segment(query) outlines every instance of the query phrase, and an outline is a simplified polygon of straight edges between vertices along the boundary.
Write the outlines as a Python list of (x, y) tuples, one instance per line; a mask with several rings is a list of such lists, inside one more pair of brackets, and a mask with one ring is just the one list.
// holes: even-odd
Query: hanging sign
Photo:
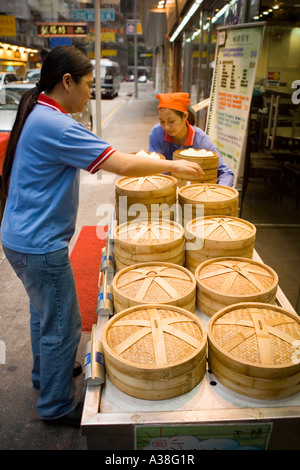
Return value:
[[(95, 21), (95, 10), (93, 9), (77, 9), (75, 10), (71, 10), (71, 20), (90, 21)], [(103, 21), (114, 21), (115, 19), (115, 10), (112, 8), (101, 8), (100, 13), (100, 20)]]
[(87, 36), (87, 23), (37, 23), (38, 37), (83, 37)]
[(0, 36), (16, 36), (16, 23), (15, 18), (14, 16), (6, 15), (0, 15)]
[(235, 176), (234, 185), (236, 184), (238, 173), (244, 150), (245, 139), (258, 59), (260, 51), (264, 29), (264, 22), (259, 25), (251, 26), (241, 25), (221, 29), (218, 33), (218, 39), (213, 80), (211, 91), (210, 106), (208, 115), (206, 131), (222, 156), (223, 160), (232, 170)]

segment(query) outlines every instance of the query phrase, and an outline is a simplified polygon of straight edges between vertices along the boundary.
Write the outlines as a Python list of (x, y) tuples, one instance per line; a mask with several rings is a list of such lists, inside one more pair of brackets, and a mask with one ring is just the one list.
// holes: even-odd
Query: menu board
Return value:
[(252, 26), (242, 25), (220, 29), (218, 33), (218, 40), (210, 101), (210, 105), (207, 122), (206, 132), (216, 146), (224, 161), (232, 170), (235, 176), (234, 184), (235, 186), (243, 153), (256, 71), (264, 30), (264, 24)]

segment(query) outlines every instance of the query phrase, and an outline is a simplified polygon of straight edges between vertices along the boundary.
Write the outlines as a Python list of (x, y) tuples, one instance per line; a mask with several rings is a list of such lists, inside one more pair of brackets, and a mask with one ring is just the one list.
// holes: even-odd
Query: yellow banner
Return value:
[(4, 15), (0, 15), (0, 36), (16, 36), (16, 27), (15, 18), (14, 16)]
[(101, 32), (101, 41), (104, 42), (115, 42), (115, 34), (111, 32)]
[(117, 50), (109, 49), (102, 49), (102, 56), (106, 55), (107, 56), (116, 56), (117, 54)]

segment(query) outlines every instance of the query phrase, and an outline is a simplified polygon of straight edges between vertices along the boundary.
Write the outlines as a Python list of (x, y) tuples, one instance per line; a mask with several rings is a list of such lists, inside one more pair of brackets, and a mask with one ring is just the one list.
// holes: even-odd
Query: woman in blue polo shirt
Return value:
[(149, 138), (149, 151), (163, 154), (168, 160), (172, 160), (173, 152), (176, 150), (186, 148), (203, 149), (214, 152), (219, 154), (219, 161), (217, 183), (228, 186), (233, 186), (233, 173), (223, 161), (221, 156), (213, 143), (206, 133), (188, 121), (191, 121), (189, 110), (190, 99), (188, 93), (181, 93), (160, 93), (155, 97), (159, 100), (158, 109), (158, 113), (159, 123), (152, 128)]
[(95, 174), (99, 168), (122, 175), (142, 176), (170, 171), (200, 175), (202, 171), (199, 165), (143, 158), (119, 152), (71, 118), (68, 113), (82, 112), (87, 102), (93, 82), (93, 66), (87, 57), (74, 46), (62, 46), (52, 50), (42, 66), (40, 83), (23, 95), (9, 140), (2, 173), (1, 204), (4, 211), (1, 227), (1, 240), (6, 257), (23, 283), (30, 300), (30, 323), (33, 358), (32, 380), (34, 387), (40, 390), (37, 408), (42, 419), (48, 422), (79, 426), (82, 409), (75, 398), (73, 378), (73, 367), (81, 332), (81, 320), (74, 278), (68, 254), (68, 244), (74, 232), (77, 212), (80, 168)]

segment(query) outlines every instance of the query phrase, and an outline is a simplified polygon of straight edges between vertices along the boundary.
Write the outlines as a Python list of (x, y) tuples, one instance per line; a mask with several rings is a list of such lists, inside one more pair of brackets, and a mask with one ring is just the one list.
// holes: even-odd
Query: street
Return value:
[[(101, 109), (101, 130), (104, 131), (107, 126), (115, 113), (125, 102), (130, 96), (134, 96), (135, 92), (135, 82), (121, 82), (121, 84), (118, 96), (117, 96), (112, 99), (106, 98), (102, 98), (100, 103)], [(147, 90), (153, 92), (153, 82), (148, 82), (146, 83), (138, 83), (138, 95), (140, 91), (143, 93)], [(93, 117), (93, 132), (96, 132), (96, 99), (91, 100), (92, 105)]]

